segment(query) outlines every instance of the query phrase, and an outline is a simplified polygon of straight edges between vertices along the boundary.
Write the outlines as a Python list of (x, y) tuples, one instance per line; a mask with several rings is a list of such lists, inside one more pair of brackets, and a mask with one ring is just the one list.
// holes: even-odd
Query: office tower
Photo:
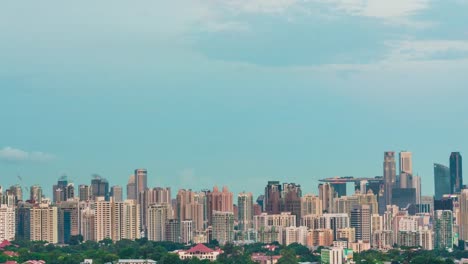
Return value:
[(46, 241), (50, 243), (58, 243), (58, 240), (57, 207), (53, 206), (53, 207), (43, 204), (41, 204), (32, 208), (30, 212), (30, 240), (35, 241)]
[(405, 172), (403, 172), (400, 174), (399, 185), (398, 187), (404, 189), (409, 188), (413, 188), (413, 175)]
[(412, 154), (411, 152), (403, 151), (399, 153), (399, 161), (400, 161), (399, 166), (399, 170), (400, 176), (402, 173), (406, 173), (411, 175), (413, 174), (412, 161)]
[(30, 199), (31, 203), (41, 203), (42, 199), (42, 188), (38, 185), (34, 185), (30, 187)]
[(434, 164), (434, 174), (435, 198), (436, 200), (440, 200), (444, 194), (451, 194), (452, 192), (451, 182), (450, 177), (450, 172), (449, 168), (443, 165), (439, 164)]
[(361, 240), (365, 241), (370, 242), (371, 234), (371, 213), (370, 206), (368, 205), (357, 205), (352, 208), (350, 220), (350, 226), (354, 228), (355, 228), (356, 234), (356, 240)]
[(96, 241), (95, 233), (96, 233), (95, 225), (96, 223), (95, 214), (95, 210), (92, 209), (88, 207), (86, 207), (81, 211), (80, 222), (81, 224), (80, 229), (80, 233), (83, 237), (84, 242), (85, 241)]
[(459, 239), (464, 241), (468, 240), (468, 189), (462, 189), (461, 192), (459, 200), (460, 209), (459, 228)]
[(13, 207), (9, 207), (6, 205), (0, 205), (0, 241), (5, 241), (3, 240), (11, 241), (15, 239), (15, 224), (16, 220), (15, 215), (15, 210)]
[(68, 244), (72, 236), (76, 236), (80, 234), (79, 225), (79, 205), (77, 201), (70, 200), (62, 202), (58, 205), (57, 219), (58, 225), (58, 242)]
[(87, 185), (79, 185), (79, 201), (89, 201), (90, 195), (89, 186)]
[(99, 197), (104, 197), (105, 201), (109, 201), (110, 196), (109, 195), (109, 184), (107, 180), (98, 175), (94, 175), (92, 180), (91, 181), (91, 188), (90, 186), (91, 192), (91, 199), (95, 200)]
[(393, 188), (392, 191), (392, 205), (396, 205), (400, 208), (406, 208), (410, 205), (412, 205), (416, 204), (416, 195), (415, 188)]
[(321, 215), (322, 213), (322, 204), (318, 196), (316, 196), (312, 194), (308, 194), (302, 197), (301, 198), (301, 216), (310, 215), (310, 214), (315, 215)]
[(277, 181), (268, 181), (268, 183), (266, 187), (265, 188), (265, 194), (263, 202), (264, 206), (263, 211), (264, 211), (270, 214), (278, 214), (280, 211), (280, 203), (282, 188), (281, 184)]
[(234, 240), (234, 216), (233, 212), (229, 212), (213, 211), (212, 228), (212, 233), (213, 239), (215, 239), (222, 245), (223, 245)]
[(110, 195), (112, 199), (113, 202), (122, 202), (123, 200), (122, 187), (120, 186), (112, 186), (111, 188)]
[(127, 199), (137, 200), (136, 190), (135, 175), (131, 175), (129, 178), (127, 185)]
[(135, 177), (135, 193), (136, 197), (143, 191), (147, 189), (147, 170), (145, 169), (136, 169), (134, 173)]
[(435, 210), (434, 213), (434, 247), (440, 249), (453, 249), (453, 218), (452, 211), (446, 210)]
[(293, 183), (284, 183), (283, 185), (281, 198), (280, 209), (281, 212), (290, 212), (294, 215), (296, 215), (296, 221), (297, 221), (296, 225), (299, 226), (301, 217), (301, 199), (302, 195), (301, 186), (297, 184)]
[(153, 241), (164, 241), (166, 238), (166, 225), (170, 216), (170, 205), (166, 203), (167, 204), (153, 204), (148, 207), (147, 218), (148, 218), (147, 222), (148, 226), (147, 236), (148, 240)]
[(252, 228), (253, 228), (253, 198), (252, 193), (247, 193), (243, 192), (238, 195), (238, 224), (239, 230), (245, 232)]
[(463, 187), (462, 163), (462, 157), (460, 153), (458, 152), (452, 152), (450, 158), (450, 175), (452, 187), (452, 193), (459, 193)]
[(322, 209), (324, 213), (331, 213), (333, 210), (333, 206), (335, 195), (334, 191), (332, 187), (329, 183), (325, 183), (323, 184), (319, 184), (318, 188), (319, 190), (319, 199), (321, 200), (322, 204)]
[(193, 221), (191, 220), (184, 220), (186, 221), (181, 221), (180, 225), (181, 229), (180, 234), (181, 243), (188, 244), (193, 240)]
[(396, 171), (395, 156), (395, 152), (389, 151), (384, 153), (383, 171), (384, 179), (384, 189), (385, 201), (385, 205), (390, 205), (392, 200), (392, 190), (395, 186), (396, 182)]
[(112, 239), (112, 206), (111, 202), (105, 200), (105, 196), (97, 196), (94, 204), (95, 210), (95, 222), (94, 226), (95, 228), (95, 232), (94, 237), (96, 241), (100, 241), (107, 238)]
[(181, 242), (180, 229), (180, 224), (179, 220), (175, 219), (169, 219), (166, 224), (166, 228), (165, 233), (166, 233), (166, 237), (165, 241), (176, 242), (174, 243), (179, 243)]
[(412, 186), (415, 190), (416, 200), (416, 204), (421, 204), (421, 177), (419, 176), (413, 176), (413, 179)]
[(119, 241), (123, 239), (135, 240), (140, 238), (140, 214), (139, 209), (140, 209), (135, 200), (127, 200), (123, 202), (110, 202), (112, 210), (111, 211), (112, 232), (110, 238), (115, 241)]
[(25, 202), (19, 202), (16, 208), (16, 213), (15, 217), (16, 223), (16, 231), (15, 240), (30, 240), (31, 226), (30, 222), (31, 220), (31, 212), (32, 204)]

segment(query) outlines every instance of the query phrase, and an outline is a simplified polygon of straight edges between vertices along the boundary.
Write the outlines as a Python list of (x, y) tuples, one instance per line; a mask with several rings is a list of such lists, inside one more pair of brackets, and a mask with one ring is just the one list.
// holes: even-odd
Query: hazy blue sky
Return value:
[(97, 173), (109, 179), (112, 185), (125, 185), (133, 169), (143, 167), (149, 170), (149, 185), (199, 189), (227, 185), (235, 192), (245, 190), (260, 194), (268, 179), (301, 183), (305, 192), (317, 193), (317, 178), (336, 176), (382, 176), (383, 151), (388, 150), (408, 150), (413, 152), (414, 171), (423, 177), (423, 194), (432, 194), (434, 188), (432, 163), (437, 162), (447, 164), (451, 150), (465, 152), (468, 148), (468, 0), (307, 0), (131, 1), (11, 1), (0, 2), (0, 185), (8, 186), (17, 182), (17, 174), (29, 185), (39, 183), (50, 195), (52, 183), (65, 173), (77, 184), (90, 182), (91, 174)]

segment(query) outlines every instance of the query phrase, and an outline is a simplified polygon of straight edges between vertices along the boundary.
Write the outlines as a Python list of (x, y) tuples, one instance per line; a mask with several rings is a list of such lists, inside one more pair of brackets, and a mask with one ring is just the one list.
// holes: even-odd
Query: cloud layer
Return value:
[(11, 162), (21, 162), (25, 161), (42, 162), (50, 161), (51, 160), (55, 157), (51, 154), (35, 151), (30, 152), (19, 149), (18, 149), (11, 147), (5, 147), (1, 149), (0, 150), (0, 160)]

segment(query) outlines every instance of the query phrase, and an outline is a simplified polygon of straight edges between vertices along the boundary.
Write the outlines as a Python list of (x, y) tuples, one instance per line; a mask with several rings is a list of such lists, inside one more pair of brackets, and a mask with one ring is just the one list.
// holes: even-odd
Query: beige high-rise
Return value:
[(166, 223), (168, 222), (170, 211), (170, 204), (153, 204), (148, 207), (147, 218), (148, 229), (147, 234), (148, 240), (155, 241), (164, 241), (166, 238)]
[(411, 152), (403, 151), (399, 153), (399, 164), (400, 174), (403, 173), (405, 173), (413, 175), (412, 158), (412, 154)]
[(15, 210), (13, 207), (9, 207), (6, 205), (0, 205), (0, 241), (2, 241), (6, 240), (11, 241), (15, 239)]
[(128, 200), (121, 202), (111, 203), (112, 207), (112, 227), (113, 225), (112, 234), (112, 240), (117, 241), (124, 239), (134, 240), (140, 238), (140, 215), (139, 208), (135, 200)]
[(468, 189), (462, 189), (461, 192), (459, 200), (460, 208), (459, 226), (459, 230), (460, 240), (468, 240)]
[(97, 197), (95, 204), (95, 225), (94, 223), (95, 232), (94, 237), (96, 241), (100, 241), (107, 238), (112, 240), (112, 203), (109, 201), (105, 201), (104, 197)]
[(57, 221), (58, 217), (58, 212), (57, 207), (51, 207), (45, 204), (40, 205), (32, 208), (30, 212), (30, 239), (33, 241), (46, 241), (50, 243), (58, 243), (58, 225)]

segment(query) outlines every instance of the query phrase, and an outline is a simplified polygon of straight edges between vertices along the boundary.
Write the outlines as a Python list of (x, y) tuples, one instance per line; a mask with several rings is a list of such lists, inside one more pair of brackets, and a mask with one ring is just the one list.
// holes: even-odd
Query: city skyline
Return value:
[[(229, 186), (226, 184), (218, 184), (214, 182), (209, 185), (204, 185), (199, 187), (193, 187), (191, 182), (184, 183), (182, 186), (174, 183), (168, 185), (156, 184), (151, 185), (148, 180), (151, 180), (152, 176), (150, 171), (148, 176), (148, 170), (144, 168), (129, 170), (135, 172), (125, 179), (129, 182), (116, 182), (100, 175), (96, 174), (90, 175), (88, 181), (78, 181), (73, 180), (73, 176), (70, 180), (68, 175), (64, 174), (55, 179), (51, 179), (52, 184), (59, 180), (63, 180), (66, 182), (75, 184), (75, 192), (79, 193), (79, 187), (82, 185), (86, 185), (91, 186), (94, 179), (101, 179), (106, 182), (109, 195), (112, 195), (111, 187), (120, 187), (124, 190), (126, 190), (124, 197), (127, 197), (129, 189), (130, 180), (134, 179), (136, 175), (143, 173), (144, 182), (140, 188), (142, 191), (146, 188), (164, 187), (168, 187), (174, 190), (181, 189), (202, 190), (207, 188)], [(401, 154), (408, 155), (410, 164), (413, 164), (413, 152), (406, 150), (400, 151), (387, 151), (383, 154), (391, 153), (394, 164), (392, 165), (394, 170), (394, 184), (400, 185), (399, 178), (402, 174), (405, 175), (405, 171), (396, 168), (400, 168)], [(315, 185), (307, 184), (303, 184), (306, 193), (319, 195), (319, 191), (318, 186), (321, 179), (337, 177), (348, 177), (367, 178), (380, 177), (385, 178), (384, 172), (381, 175), (376, 174), (376, 175), (365, 176), (357, 175), (336, 175), (328, 177), (322, 177), (314, 179)], [(0, 186), (7, 188), (14, 185), (20, 185), (23, 189), (27, 189), (43, 185), (36, 183), (29, 183), (22, 178), (24, 177), (18, 174), (14, 177), (8, 178), (11, 180), (3, 180), (0, 182)], [(429, 185), (426, 181), (432, 181), (433, 184), (436, 179), (436, 173), (433, 168), (433, 171), (429, 179), (426, 177), (422, 177), (420, 181), (422, 185), (421, 190), (421, 195), (435, 195), (435, 191), (434, 186), (431, 190), (424, 187)], [(235, 194), (246, 192), (251, 192), (255, 195), (262, 194), (264, 188), (262, 184), (256, 186), (248, 183), (249, 188), (243, 188), (240, 190), (233, 188)], [(433, 163), (431, 167), (443, 165), (447, 173), (446, 177), (448, 180), (452, 180), (450, 174), (450, 162), (454, 154), (461, 156), (461, 152), (457, 151), (450, 154), (447, 162)], [(294, 182), (286, 177), (272, 179), (268, 178), (267, 181), (276, 180), (287, 182)], [(43, 194), (50, 197), (54, 196), (53, 192), (43, 188), (42, 190)], [(136, 185), (132, 185), (131, 190), (136, 193)], [(413, 177), (422, 176), (417, 173), (413, 175), (409, 174)], [(133, 192), (130, 196), (130, 199), (133, 199)], [(462, 165), (462, 158), (458, 164)], [(5, 184), (9, 182), (14, 182), (11, 184)], [(385, 172), (385, 161), (384, 163), (384, 170)]]

